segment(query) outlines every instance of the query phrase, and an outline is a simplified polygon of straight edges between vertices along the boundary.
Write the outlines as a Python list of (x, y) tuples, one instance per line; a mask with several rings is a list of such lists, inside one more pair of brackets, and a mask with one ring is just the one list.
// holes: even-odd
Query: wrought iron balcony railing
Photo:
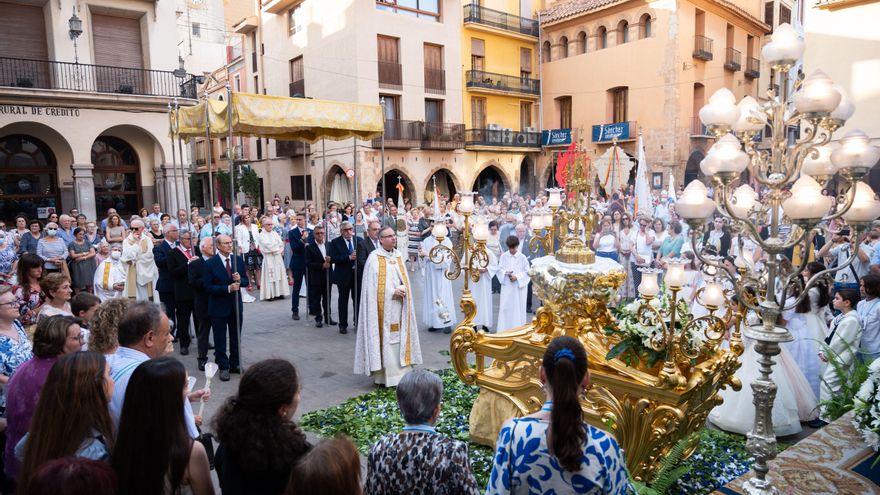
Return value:
[[(404, 149), (413, 148), (419, 148), (422, 140), (423, 126), (423, 122), (406, 120), (386, 120), (384, 124), (384, 146), (387, 148)], [(379, 148), (382, 144), (382, 138), (377, 138), (372, 140), (372, 147)]]
[(464, 148), (465, 140), (465, 129), (464, 124), (427, 122), (422, 125), (424, 130), (422, 138), (421, 149), (443, 150), (460, 149)]
[(435, 94), (445, 94), (446, 85), (445, 84), (445, 70), (441, 69), (425, 68), (424, 71), (424, 76), (425, 92)]
[(193, 76), (188, 74), (183, 78), (179, 78), (171, 71), (141, 69), (27, 59), (0, 57), (0, 86), (40, 89), (68, 90), (88, 92), (173, 97), (196, 98), (196, 81)]
[(733, 48), (729, 47), (726, 50), (726, 54), (725, 59), (724, 68), (731, 71), (735, 72), (741, 70), (741, 52)]
[(464, 22), (484, 25), (504, 30), (535, 37), (539, 37), (539, 26), (536, 20), (530, 19), (483, 7), (475, 3), (464, 5)]
[(380, 88), (400, 90), (402, 89), (402, 64), (392, 62), (378, 61), (378, 79)]
[(465, 132), (465, 142), (466, 146), (486, 146), (509, 147), (532, 148), (540, 148), (540, 132), (522, 131), (516, 131), (509, 129), (467, 129)]
[(536, 96), (540, 94), (540, 80), (488, 72), (477, 70), (468, 70), (466, 74), (466, 88), (491, 90), (511, 92)]
[(747, 66), (744, 75), (749, 78), (755, 79), (760, 77), (760, 62), (758, 58), (749, 57), (747, 60)]
[(700, 35), (695, 35), (695, 41), (693, 55), (694, 58), (700, 59), (705, 61), (709, 61), (713, 60), (713, 39)]

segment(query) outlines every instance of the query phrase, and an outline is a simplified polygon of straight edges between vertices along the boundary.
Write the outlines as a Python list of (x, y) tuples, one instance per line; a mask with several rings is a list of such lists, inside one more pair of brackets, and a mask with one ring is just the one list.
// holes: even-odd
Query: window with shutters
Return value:
[(628, 113), (628, 87), (617, 87), (608, 90), (607, 92), (610, 104), (611, 115), (609, 116), (612, 123), (626, 122)]
[(477, 129), (486, 129), (487, 125), (486, 102), (486, 98), (478, 97), (472, 97), (471, 100), (472, 128)]
[(399, 38), (391, 37), (378, 34), (377, 39), (378, 65), (378, 79), (380, 88), (395, 89), (402, 90), (402, 69), (399, 56)]
[(443, 61), (443, 47), (440, 45), (424, 43), (424, 82), (426, 92), (438, 94), (445, 94), (445, 73)]
[(44, 15), (42, 7), (20, 4), (0, 3), (0, 57), (4, 57), (29, 60), (28, 62), (16, 63), (14, 71), (10, 65), (3, 72), (1, 84), (6, 85), (29, 88), (51, 88), (53, 83), (48, 63), (30, 62), (48, 60), (47, 38)]
[(400, 96), (385, 94), (380, 94), (380, 101), (384, 98), (384, 116), (386, 121), (393, 120), (400, 120)]
[(201, 37), (201, 28), (200, 23), (194, 22), (192, 23), (191, 24), (191, 28), (192, 36), (197, 38)]
[(144, 75), (143, 50), (141, 39), (141, 27), (139, 19), (106, 15), (93, 13), (91, 17), (92, 23), (92, 38), (94, 50), (95, 64), (113, 67), (96, 69), (95, 78), (99, 92), (111, 92), (127, 94), (145, 94), (145, 84)]
[(772, 31), (774, 16), (774, 1), (769, 1), (764, 4), (764, 22), (771, 26)]
[(520, 124), (521, 131), (525, 131), (533, 127), (532, 122), (532, 118), (533, 106), (532, 102), (520, 101), (520, 118), (521, 126)]
[(425, 121), (429, 123), (443, 123), (443, 100), (433, 99), (425, 99)]
[(555, 99), (560, 118), (559, 123), (559, 129), (570, 129), (572, 126), (572, 96), (563, 96)]
[(779, 9), (779, 20), (778, 24), (791, 23), (791, 8), (784, 5), (780, 4)]
[(289, 61), (290, 67), (290, 81), (289, 96), (294, 97), (305, 97), (304, 84), (304, 68), (303, 57), (299, 56)]
[(298, 32), (302, 29), (301, 24), (299, 21), (298, 17), (301, 12), (301, 4), (298, 4), (287, 11), (287, 17), (288, 35), (292, 36)]
[(532, 50), (528, 48), (520, 48), (520, 71), (521, 77), (525, 79), (530, 78), (532, 73)]
[(481, 39), (473, 38), (471, 40), (471, 69), (475, 71), (485, 71), (485, 41)]

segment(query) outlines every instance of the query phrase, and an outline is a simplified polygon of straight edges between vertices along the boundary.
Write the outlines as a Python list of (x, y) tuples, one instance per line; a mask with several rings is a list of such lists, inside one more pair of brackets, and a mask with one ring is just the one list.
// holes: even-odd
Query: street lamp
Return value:
[[(848, 268), (859, 251), (859, 235), (880, 212), (880, 204), (862, 179), (880, 158), (880, 152), (861, 131), (852, 131), (843, 138), (836, 150), (828, 148), (832, 136), (854, 112), (854, 105), (823, 72), (817, 71), (807, 77), (793, 95), (789, 94), (790, 72), (805, 50), (804, 41), (789, 24), (781, 24), (761, 52), (772, 69), (773, 83), (768, 91), (768, 103), (761, 105), (746, 98), (737, 106), (729, 89), (718, 90), (700, 112), (700, 118), (717, 140), (701, 165), (701, 169), (715, 184), (715, 197), (709, 198), (705, 186), (697, 181), (690, 182), (676, 205), (677, 213), (691, 225), (691, 241), (695, 247), (702, 236), (706, 219), (716, 211), (730, 222), (742, 227), (742, 238), (752, 240), (767, 255), (761, 267), (737, 260), (737, 275), (724, 269), (719, 260), (695, 253), (707, 265), (732, 282), (743, 312), (751, 310), (760, 316), (760, 322), (745, 329), (744, 334), (755, 340), (755, 350), (759, 354), (760, 376), (751, 384), (756, 412), (753, 429), (748, 435), (746, 449), (755, 459), (755, 475), (743, 485), (747, 494), (774, 495), (778, 492), (768, 477), (769, 461), (776, 457), (777, 446), (771, 418), (776, 386), (771, 377), (774, 356), (780, 353), (780, 343), (794, 340), (788, 330), (776, 323), (782, 312), (795, 308), (818, 281), (828, 275)], [(814, 274), (805, 283), (799, 278), (809, 258), (805, 253), (797, 267), (784, 262), (784, 252), (797, 246), (807, 254), (819, 225), (839, 218), (845, 220), (854, 232), (857, 241), (852, 254), (843, 264)], [(822, 195), (822, 187), (836, 174), (841, 175), (844, 192), (833, 211), (831, 198)], [(758, 150), (755, 142), (765, 124), (772, 128), (769, 150)], [(760, 187), (758, 193), (746, 184), (734, 189), (733, 184), (746, 169)], [(801, 127), (801, 137), (790, 143), (787, 129), (794, 124)], [(790, 287), (798, 288), (799, 297), (787, 304), (785, 295)]]
[(69, 35), (71, 39), (74, 43), (75, 57), (75, 63), (78, 64), (78, 53), (77, 38), (81, 35), (83, 31), (82, 26), (82, 20), (77, 16), (76, 11), (76, 6), (74, 6), (72, 16), (68, 21), (69, 25)]

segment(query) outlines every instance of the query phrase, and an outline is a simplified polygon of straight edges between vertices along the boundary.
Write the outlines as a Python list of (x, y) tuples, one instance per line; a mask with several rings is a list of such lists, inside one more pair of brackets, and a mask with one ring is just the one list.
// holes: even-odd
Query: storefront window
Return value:
[(22, 213), (30, 218), (46, 219), (50, 213), (56, 212), (59, 203), (56, 172), (56, 159), (50, 148), (43, 142), (33, 137), (25, 135), (10, 135), (0, 139), (0, 216), (7, 221)]
[(142, 204), (139, 177), (139, 167), (138, 156), (132, 147), (124, 140), (110, 136), (102, 136), (95, 141), (92, 147), (92, 159), (97, 211), (102, 212), (114, 207), (121, 215), (135, 214)]

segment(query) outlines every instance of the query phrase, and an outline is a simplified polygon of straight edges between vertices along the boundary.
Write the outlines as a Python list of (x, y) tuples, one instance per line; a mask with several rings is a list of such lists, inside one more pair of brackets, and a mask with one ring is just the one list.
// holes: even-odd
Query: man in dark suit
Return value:
[(358, 317), (359, 303), (362, 290), (363, 271), (369, 254), (378, 247), (379, 232), (381, 227), (380, 221), (369, 221), (366, 234), (363, 238), (358, 238), (358, 246), (356, 247), (357, 259), (357, 265), (356, 274), (357, 282), (355, 290), (355, 304), (354, 308), (355, 316), (355, 328)]
[(211, 331), (211, 319), (208, 313), (208, 294), (204, 282), (204, 273), (207, 260), (214, 256), (214, 238), (206, 238), (201, 241), (199, 253), (195, 259), (187, 265), (187, 278), (193, 292), (193, 313), (196, 330), (197, 348), (198, 357), (197, 359), (199, 370), (203, 372), (207, 361), (207, 353), (209, 349), (209, 339)]
[(331, 270), (331, 261), (325, 241), (323, 225), (316, 225), (312, 233), (314, 239), (305, 247), (305, 254), (307, 270), (308, 295), (309, 312), (316, 317), (316, 327), (321, 328), (325, 322), (332, 325), (337, 323), (330, 318), (329, 293), (329, 286)]
[(188, 265), (197, 258), (192, 246), (193, 233), (188, 230), (181, 230), (179, 234), (179, 245), (167, 254), (167, 266), (173, 283), (174, 293), (175, 311), (177, 322), (177, 333), (180, 343), (180, 355), (188, 355), (191, 342), (190, 329), (190, 319), (192, 315), (194, 297), (193, 290), (188, 281)]
[[(219, 377), (221, 381), (229, 381), (231, 372), (240, 374), (239, 343), (241, 331), (243, 308), (240, 290), (248, 287), (249, 283), (246, 274), (243, 258), (237, 255), (233, 258), (232, 252), (233, 246), (232, 237), (225, 235), (217, 235), (214, 248), (219, 252), (206, 262), (204, 272), (204, 284), (208, 294), (208, 316), (211, 318), (215, 349), (215, 361), (219, 369)], [(226, 352), (227, 334), (229, 338), (229, 357)], [(238, 309), (236, 317), (235, 305)]]
[(299, 315), (300, 293), (306, 272), (305, 249), (307, 244), (312, 242), (312, 233), (306, 226), (304, 213), (300, 213), (296, 215), (296, 226), (288, 232), (288, 242), (291, 249), (291, 256), (289, 265), (293, 278), (293, 282), (291, 304), (292, 316), (293, 320), (300, 320)]
[[(329, 255), (334, 265), (332, 276), (332, 282), (337, 285), (338, 295), (339, 333), (347, 334), (348, 320), (348, 308), (349, 300), (354, 300), (353, 286), (355, 277), (356, 253), (353, 227), (350, 222), (344, 221), (340, 227), (341, 235), (330, 242)], [(355, 314), (359, 308), (354, 307)]]
[(154, 261), (158, 270), (158, 280), (156, 284), (156, 289), (159, 294), (160, 300), (164, 306), (165, 313), (171, 322), (175, 341), (178, 341), (179, 336), (175, 314), (175, 307), (174, 284), (168, 266), (167, 261), (169, 253), (176, 248), (178, 236), (178, 227), (169, 223), (164, 228), (164, 240), (153, 248)]

